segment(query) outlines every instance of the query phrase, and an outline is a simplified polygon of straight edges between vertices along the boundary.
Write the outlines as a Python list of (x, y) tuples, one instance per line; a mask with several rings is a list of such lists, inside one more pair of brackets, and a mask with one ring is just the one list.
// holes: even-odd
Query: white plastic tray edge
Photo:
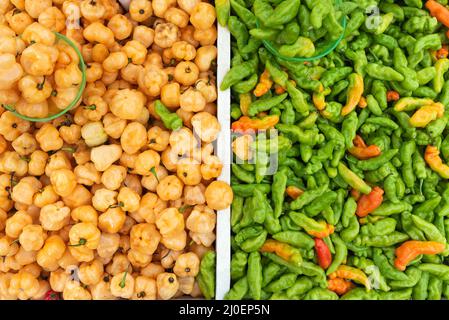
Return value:
[[(222, 300), (230, 287), (230, 272), (231, 250), (231, 243), (230, 208), (217, 212), (216, 241), (216, 300)], [(217, 111), (217, 116), (221, 125), (221, 131), (217, 140), (217, 155), (224, 164), (221, 176), (220, 175), (219, 180), (230, 183), (231, 143), (230, 118), (230, 108), (231, 102), (230, 89), (223, 91), (218, 90)], [(218, 25), (218, 33), (217, 46), (218, 50), (217, 67), (217, 88), (221, 82), (224, 76), (230, 67), (231, 54), (230, 43), (230, 34), (228, 29)]]

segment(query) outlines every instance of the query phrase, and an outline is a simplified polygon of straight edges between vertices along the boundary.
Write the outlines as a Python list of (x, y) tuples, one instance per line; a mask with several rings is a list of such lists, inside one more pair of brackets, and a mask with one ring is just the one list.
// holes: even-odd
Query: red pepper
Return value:
[(379, 187), (377, 186), (373, 188), (372, 187), (372, 191), (369, 194), (365, 195), (365, 194), (361, 196), (357, 203), (357, 208), (356, 213), (358, 217), (364, 217), (368, 215), (368, 214), (372, 212), (382, 204), (383, 199), (383, 195), (384, 191)]
[(60, 293), (57, 292), (52, 290), (50, 290), (46, 292), (44, 300), (61, 300)]
[(388, 102), (393, 101), (398, 101), (400, 98), (400, 94), (397, 92), (393, 90), (391, 90), (387, 92), (387, 100)]
[(323, 240), (319, 238), (314, 238), (315, 244), (315, 249), (317, 254), (318, 260), (318, 262), (321, 267), (321, 268), (326, 269), (329, 267), (332, 262), (332, 256), (330, 251), (326, 244)]

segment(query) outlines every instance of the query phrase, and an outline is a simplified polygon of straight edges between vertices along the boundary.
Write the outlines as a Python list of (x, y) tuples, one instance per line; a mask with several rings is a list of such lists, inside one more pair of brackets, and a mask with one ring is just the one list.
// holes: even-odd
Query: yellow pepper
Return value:
[(290, 262), (300, 264), (302, 260), (300, 254), (297, 249), (296, 249), (289, 245), (275, 240), (269, 239), (264, 244), (260, 249), (261, 252), (267, 252), (274, 253), (283, 259)]
[(364, 89), (364, 84), (363, 77), (358, 74), (354, 73), (349, 76), (350, 84), (346, 104), (342, 109), (341, 113), (342, 117), (347, 115), (355, 109), (359, 102), (362, 97), (362, 96)]
[(356, 268), (345, 265), (340, 265), (337, 270), (329, 275), (329, 278), (332, 279), (341, 278), (345, 279), (352, 280), (365, 286), (367, 290), (371, 290), (371, 285), (369, 280), (365, 273), (361, 270)]
[(247, 116), (248, 114), (248, 110), (251, 103), (252, 102), (251, 95), (250, 93), (239, 94), (240, 104), (240, 109), (243, 115)]
[(414, 127), (425, 127), (432, 121), (443, 116), (444, 112), (444, 105), (440, 103), (434, 103), (432, 104), (423, 106), (418, 109), (413, 115), (410, 119), (410, 124)]
[(439, 150), (434, 146), (428, 145), (425, 151), (425, 155), (424, 156), (425, 160), (432, 170), (438, 173), (442, 178), (449, 179), (449, 166), (443, 163), (442, 159), (439, 155)]
[(260, 77), (259, 82), (253, 92), (256, 97), (259, 97), (263, 95), (268, 92), (271, 88), (273, 84), (273, 82), (270, 77), (270, 72), (269, 74), (268, 70), (264, 70)]
[(411, 111), (419, 107), (426, 105), (430, 105), (434, 103), (435, 102), (431, 99), (427, 98), (422, 98), (406, 97), (398, 100), (394, 106), (395, 111)]
[(330, 88), (326, 88), (328, 89), (322, 91), (313, 93), (313, 102), (316, 108), (321, 111), (322, 110), (324, 110), (326, 105), (325, 96), (331, 93), (331, 89)]

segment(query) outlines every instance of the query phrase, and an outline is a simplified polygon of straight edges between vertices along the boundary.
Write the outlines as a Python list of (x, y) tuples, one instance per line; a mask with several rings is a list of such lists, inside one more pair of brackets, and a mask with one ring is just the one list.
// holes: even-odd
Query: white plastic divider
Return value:
[[(230, 216), (231, 212), (230, 208), (217, 212), (216, 241), (216, 300), (222, 300), (230, 288), (231, 236)], [(217, 116), (221, 126), (221, 131), (217, 140), (217, 155), (224, 164), (221, 176), (218, 179), (230, 184), (230, 178), (231, 174), (230, 169), (232, 160), (231, 143), (231, 131), (230, 127), (231, 123), (230, 114), (231, 102), (230, 89), (223, 91), (218, 90), (217, 111)], [(217, 22), (218, 28), (218, 33), (217, 46), (218, 50), (217, 65), (217, 88), (230, 67), (231, 59), (230, 34), (227, 28), (220, 26)]]

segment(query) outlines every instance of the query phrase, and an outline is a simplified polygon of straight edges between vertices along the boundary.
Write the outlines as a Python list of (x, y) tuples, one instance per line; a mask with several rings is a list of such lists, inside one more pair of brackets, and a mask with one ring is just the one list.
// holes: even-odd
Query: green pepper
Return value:
[(428, 300), (441, 300), (442, 293), (443, 289), (443, 281), (435, 276), (431, 276), (429, 281), (428, 290)]
[(214, 251), (207, 251), (202, 258), (200, 265), (200, 270), (197, 277), (198, 284), (202, 293), (206, 299), (211, 299), (215, 297), (215, 263), (216, 255)]
[(309, 38), (304, 37), (300, 36), (293, 44), (287, 44), (281, 45), (278, 51), (282, 56), (289, 57), (312, 57), (316, 51), (313, 41)]
[(253, 174), (252, 173), (245, 170), (240, 166), (236, 164), (232, 164), (232, 172), (236, 177), (238, 179), (243, 182), (251, 184), (255, 182), (255, 179)]
[(289, 287), (286, 291), (287, 296), (290, 298), (304, 295), (308, 291), (313, 288), (313, 281), (306, 277), (302, 276), (297, 278), (294, 284)]
[(268, 16), (266, 20), (262, 20), (266, 26), (280, 26), (285, 24), (292, 20), (297, 15), (299, 10), (300, 2), (296, 0), (284, 0), (274, 9), (272, 13)]
[[(244, 6), (239, 3), (238, 1), (234, 0), (230, 0), (230, 4), (232, 8), (237, 15), (240, 19), (242, 21), (245, 23), (248, 29), (252, 29), (255, 28), (256, 24), (256, 19), (254, 14)], [(217, 17), (218, 19), (218, 14)]]
[(412, 215), (412, 219), (415, 226), (425, 234), (427, 239), (430, 241), (434, 241), (443, 243), (447, 243), (444, 235), (440, 233), (440, 232), (437, 227), (433, 224), (427, 221), (416, 215)]
[(338, 295), (332, 291), (322, 288), (314, 288), (309, 291), (305, 294), (304, 300), (338, 300)]
[(369, 186), (353, 172), (347, 168), (344, 164), (340, 162), (338, 165), (338, 170), (340, 175), (345, 181), (347, 183), (352, 187), (357, 190), (365, 194), (369, 194), (371, 191), (371, 187)]
[(287, 186), (287, 176), (285, 172), (281, 170), (276, 173), (275, 174), (273, 178), (272, 191), (272, 198), (274, 206), (274, 216), (278, 219), (281, 215), (283, 206), (285, 190)]
[(287, 93), (285, 93), (280, 95), (263, 99), (257, 100), (251, 103), (248, 110), (248, 115), (253, 116), (254, 116), (260, 112), (266, 111), (278, 105), (287, 98)]
[(436, 50), (440, 49), (442, 45), (440, 37), (436, 34), (430, 34), (421, 37), (417, 40), (412, 51), (416, 54), (420, 52), (424, 52), (424, 51), (429, 49)]
[(420, 279), (417, 284), (413, 289), (413, 300), (426, 300), (428, 296), (428, 289), (430, 276), (427, 272), (423, 272)]
[(233, 286), (230, 290), (225, 296), (224, 299), (227, 300), (240, 300), (244, 298), (244, 297), (247, 293), (249, 289), (248, 280), (246, 276), (238, 280)]
[(387, 201), (385, 201), (377, 208), (370, 214), (372, 215), (387, 216), (404, 212), (405, 211), (411, 211), (413, 207), (408, 203), (404, 201), (399, 201), (401, 202), (394, 203)]
[(224, 91), (225, 90), (238, 83), (242, 80), (253, 74), (254, 71), (257, 67), (258, 59), (256, 54), (253, 58), (240, 64), (234, 66), (226, 73), (220, 86), (220, 90)]
[(242, 251), (237, 251), (232, 255), (231, 264), (231, 279), (233, 280), (237, 280), (245, 276), (246, 274), (246, 270), (248, 259), (248, 254)]
[(246, 80), (240, 82), (232, 86), (232, 90), (239, 94), (242, 94), (247, 93), (254, 89), (258, 82), (258, 78), (257, 74), (253, 74)]
[(243, 210), (244, 198), (237, 195), (235, 195), (232, 203), (231, 210), (231, 226), (233, 229), (237, 226), (243, 215)]
[(229, 0), (216, 0), (215, 2), (215, 6), (217, 18), (217, 20), (221, 26), (225, 27), (227, 24), (229, 18), (231, 5)]
[(260, 300), (261, 296), (262, 284), (263, 279), (262, 270), (261, 257), (259, 252), (255, 251), (250, 253), (248, 259), (248, 264), (247, 277), (250, 295), (255, 300)]
[(291, 201), (290, 208), (293, 210), (298, 210), (302, 208), (320, 196), (327, 190), (328, 186), (327, 185), (323, 185), (315, 189), (311, 190), (307, 190), (299, 197), (292, 202)]
[(163, 122), (165, 127), (168, 129), (172, 130), (176, 130), (180, 129), (183, 125), (183, 122), (181, 118), (175, 113), (171, 113), (167, 107), (159, 100), (156, 100), (154, 105), (156, 114), (160, 117)]
[(392, 68), (390, 67), (374, 63), (369, 63), (365, 68), (365, 70), (369, 76), (375, 79), (377, 79), (387, 81), (402, 81), (404, 80), (404, 76)]

